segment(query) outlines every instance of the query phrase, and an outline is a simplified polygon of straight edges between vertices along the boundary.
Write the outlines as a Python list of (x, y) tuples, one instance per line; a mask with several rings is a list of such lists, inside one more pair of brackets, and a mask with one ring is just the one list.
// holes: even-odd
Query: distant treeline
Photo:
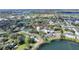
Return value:
[(79, 9), (0, 9), (0, 13), (4, 13), (3, 14), (5, 13), (10, 14), (14, 13), (15, 14), (24, 14), (37, 13), (61, 13), (70, 14), (74, 13), (75, 14), (79, 14)]

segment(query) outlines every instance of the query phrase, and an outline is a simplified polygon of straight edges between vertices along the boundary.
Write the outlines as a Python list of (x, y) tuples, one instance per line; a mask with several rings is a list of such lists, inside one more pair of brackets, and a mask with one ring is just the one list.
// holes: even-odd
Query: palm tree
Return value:
[(61, 39), (64, 39), (63, 33), (64, 35), (64, 30), (60, 25), (61, 31)]
[(77, 39), (76, 31), (73, 31), (74, 35), (75, 35), (75, 39)]

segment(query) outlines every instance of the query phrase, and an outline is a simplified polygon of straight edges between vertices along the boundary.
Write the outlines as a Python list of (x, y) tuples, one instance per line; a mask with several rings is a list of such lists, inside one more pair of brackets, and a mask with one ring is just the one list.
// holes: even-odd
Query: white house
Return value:
[(79, 32), (74, 33), (76, 34), (78, 40), (79, 38)]
[(48, 31), (49, 30), (45, 29), (40, 30), (45, 33), (48, 33)]
[(37, 25), (36, 29), (39, 33), (40, 30), (40, 27), (38, 26)]
[(54, 24), (53, 21), (50, 20), (49, 23), (50, 25)]
[(63, 35), (69, 38), (74, 38), (75, 40), (75, 37), (72, 32), (68, 32)]
[(27, 19), (28, 19), (32, 18), (29, 16), (24, 17)]
[(53, 33), (54, 31), (55, 30), (44, 29), (40, 30), (45, 33)]
[(16, 16), (11, 16), (13, 15), (9, 16), (9, 18), (14, 18)]
[(0, 18), (0, 21), (4, 20), (4, 18)]
[(79, 24), (79, 21), (77, 20), (76, 19), (75, 24)]

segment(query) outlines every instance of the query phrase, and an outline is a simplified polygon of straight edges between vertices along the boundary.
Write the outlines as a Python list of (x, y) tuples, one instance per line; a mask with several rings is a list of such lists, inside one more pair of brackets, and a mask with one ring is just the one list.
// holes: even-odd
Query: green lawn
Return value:
[(24, 49), (26, 46), (26, 44), (22, 44), (24, 45), (20, 45), (16, 50), (24, 50)]

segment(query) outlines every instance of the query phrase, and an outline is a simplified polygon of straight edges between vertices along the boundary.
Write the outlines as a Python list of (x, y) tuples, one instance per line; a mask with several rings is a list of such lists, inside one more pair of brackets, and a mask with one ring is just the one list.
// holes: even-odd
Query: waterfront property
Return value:
[[(10, 10), (6, 9), (7, 10), (0, 10), (0, 50), (79, 50), (79, 16), (78, 18), (79, 14), (79, 10), (66, 10), (62, 9), (59, 10), (55, 9), (57, 10), (49, 9), (28, 9), (30, 10), (25, 9), (23, 10), (19, 9), (15, 10), (14, 8), (14, 10)], [(77, 14), (74, 13), (76, 12)]]

